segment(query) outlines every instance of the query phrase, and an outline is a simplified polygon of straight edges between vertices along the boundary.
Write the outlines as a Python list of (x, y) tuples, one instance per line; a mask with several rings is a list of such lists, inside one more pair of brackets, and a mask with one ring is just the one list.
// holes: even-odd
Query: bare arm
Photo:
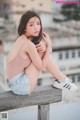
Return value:
[(38, 53), (42, 60), (43, 66), (42, 70), (44, 70), (46, 67), (48, 61), (49, 55), (52, 51), (50, 38), (49, 37), (44, 31), (43, 34), (43, 38), (46, 43), (45, 43), (41, 41), (40, 43), (36, 45), (36, 50), (37, 48)]
[(43, 57), (42, 56), (42, 60), (38, 53), (35, 45), (30, 41), (27, 42), (27, 44), (25, 44), (24, 49), (25, 49), (25, 53), (26, 51), (29, 55), (33, 63), (38, 70), (42, 70), (46, 67), (48, 59), (48, 57), (50, 53), (51, 48), (50, 43), (51, 45), (49, 38), (47, 34), (45, 33), (43, 37), (45, 40), (46, 38), (45, 42), (46, 40), (46, 45), (47, 45), (45, 53)]
[[(36, 46), (38, 53), (44, 53), (45, 52), (47, 48), (47, 44), (42, 41), (40, 41), (40, 43), (36, 45)], [(52, 54), (52, 48), (51, 46), (50, 51)]]
[(41, 58), (38, 53), (35, 45), (30, 41), (28, 42), (27, 43), (27, 47), (25, 46), (26, 51), (29, 55), (31, 59), (33, 64), (34, 64), (37, 69), (42, 71), (44, 68), (45, 62), (43, 61), (46, 61), (46, 57), (47, 58), (49, 54), (49, 50), (48, 47), (45, 53), (43, 58), (41, 60)]
[(25, 49), (26, 51), (29, 55), (32, 61), (32, 62), (34, 65), (38, 70), (42, 70), (42, 61), (38, 53), (35, 45), (30, 41), (28, 42), (27, 43), (27, 47)]
[(42, 61), (43, 65), (42, 70), (45, 70), (46, 67), (48, 62), (48, 58), (50, 54), (50, 50), (51, 50), (49, 46), (47, 46), (47, 48), (45, 52), (43, 58), (42, 56)]
[(48, 62), (48, 58), (52, 50), (51, 47), (51, 42), (49, 37), (44, 31), (43, 34), (43, 38), (46, 43), (46, 50), (43, 57), (42, 58), (43, 67), (42, 69), (43, 71), (46, 67)]

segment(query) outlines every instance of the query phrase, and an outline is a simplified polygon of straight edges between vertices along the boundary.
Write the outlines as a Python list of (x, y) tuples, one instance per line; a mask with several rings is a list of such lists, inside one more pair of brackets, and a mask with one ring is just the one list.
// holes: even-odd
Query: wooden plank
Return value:
[(44, 104), (46, 105), (38, 105), (38, 120), (49, 120), (49, 111), (50, 113), (49, 106), (50, 108), (49, 104)]
[(14, 94), (10, 91), (4, 93), (0, 93), (0, 111), (2, 111), (14, 109), (24, 107), (35, 105), (43, 105), (49, 103), (47, 104), (52, 103), (58, 102), (62, 100), (62, 90), (54, 88), (53, 87), (52, 85), (48, 85), (44, 86), (44, 85), (42, 86), (37, 86), (31, 95), (16, 95)]

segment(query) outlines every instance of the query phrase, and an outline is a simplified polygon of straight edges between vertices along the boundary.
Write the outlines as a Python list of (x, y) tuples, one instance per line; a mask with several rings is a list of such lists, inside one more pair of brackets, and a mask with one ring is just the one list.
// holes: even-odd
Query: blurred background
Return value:
[[(77, 120), (80, 120), (80, 115), (78, 114), (80, 110), (80, 103), (79, 105), (80, 99), (80, 4), (56, 4), (56, 0), (21, 0), (23, 1), (17, 0), (0, 0), (0, 92), (6, 91), (9, 90), (6, 79), (6, 58), (10, 49), (15, 41), (16, 37), (18, 36), (17, 29), (19, 22), (20, 18), (24, 12), (31, 9), (37, 11), (42, 20), (43, 30), (44, 31), (48, 33), (51, 39), (52, 45), (52, 56), (56, 63), (59, 67), (61, 71), (72, 79), (72, 83), (73, 81), (79, 88), (77, 92), (73, 93), (67, 93), (63, 92), (63, 99), (61, 103), (61, 106), (59, 104), (58, 108), (61, 107), (63, 102), (64, 106), (66, 103), (70, 104), (71, 107), (69, 108), (73, 108), (73, 104), (75, 103), (74, 108), (74, 110), (77, 109), (74, 115), (72, 114), (73, 117), (72, 118), (64, 119), (67, 120), (76, 120), (76, 116), (77, 116)], [(52, 84), (54, 78), (51, 74), (46, 71), (42, 73), (38, 80), (37, 85), (41, 85)], [(63, 120), (63, 117), (60, 119), (60, 115), (59, 117), (59, 120), (61, 120)], [(71, 112), (66, 109), (69, 113)], [(60, 114), (61, 111), (59, 111), (59, 114)], [(33, 120), (35, 119), (31, 119), (29, 120)], [(64, 109), (61, 110), (64, 111)], [(70, 109), (71, 111), (73, 110), (71, 109)], [(12, 119), (13, 118), (9, 119), (12, 120)], [(50, 119), (53, 120), (53, 118)], [(56, 120), (58, 120), (57, 117)], [(69, 103), (74, 103), (72, 104)]]

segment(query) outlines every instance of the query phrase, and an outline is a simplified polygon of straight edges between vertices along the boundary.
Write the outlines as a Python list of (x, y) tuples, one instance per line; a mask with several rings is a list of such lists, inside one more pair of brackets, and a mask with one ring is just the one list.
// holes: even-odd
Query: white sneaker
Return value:
[(53, 82), (53, 86), (57, 88), (59, 88), (63, 90), (67, 90), (73, 92), (77, 90), (78, 88), (75, 84), (71, 82), (71, 81), (67, 76), (65, 80), (60, 82), (61, 81), (56, 80)]

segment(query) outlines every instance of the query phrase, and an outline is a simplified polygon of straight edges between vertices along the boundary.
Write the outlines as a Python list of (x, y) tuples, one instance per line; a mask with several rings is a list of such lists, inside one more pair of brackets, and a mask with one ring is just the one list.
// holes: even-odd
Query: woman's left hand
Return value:
[(46, 50), (46, 45), (42, 42), (40, 42), (40, 43), (36, 45), (37, 51), (40, 52), (45, 52)]

